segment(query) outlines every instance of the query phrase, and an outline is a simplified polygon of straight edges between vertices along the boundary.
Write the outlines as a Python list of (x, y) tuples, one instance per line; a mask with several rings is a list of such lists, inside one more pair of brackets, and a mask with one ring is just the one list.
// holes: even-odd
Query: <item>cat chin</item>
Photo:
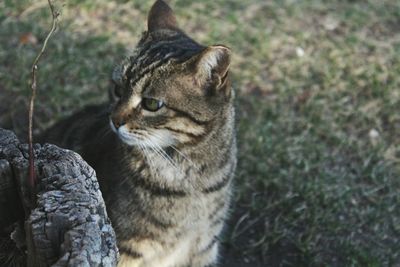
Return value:
[(117, 134), (120, 140), (124, 143), (130, 146), (135, 146), (139, 147), (141, 142), (135, 138), (124, 136), (123, 134), (119, 133)]

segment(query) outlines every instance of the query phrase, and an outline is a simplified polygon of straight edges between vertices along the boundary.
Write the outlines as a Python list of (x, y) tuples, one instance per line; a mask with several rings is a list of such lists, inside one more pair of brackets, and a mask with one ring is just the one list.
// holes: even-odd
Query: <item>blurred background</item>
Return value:
[[(202, 44), (225, 44), (233, 50), (232, 78), (237, 95), (237, 133), (239, 141), (239, 163), (236, 176), (236, 188), (231, 216), (223, 240), (222, 266), (238, 267), (279, 266), (400, 266), (400, 1), (394, 0), (245, 0), (198, 1), (184, 0), (170, 0), (170, 4), (175, 11), (181, 28)], [(106, 101), (112, 68), (132, 51), (141, 34), (146, 28), (146, 15), (153, 1), (55, 0), (55, 4), (62, 9), (61, 21), (39, 65), (35, 123), (37, 132), (86, 105)], [(51, 25), (51, 17), (46, 0), (1, 0), (0, 5), (0, 126), (13, 129), (20, 135), (26, 135), (26, 109), (29, 93), (30, 67)]]

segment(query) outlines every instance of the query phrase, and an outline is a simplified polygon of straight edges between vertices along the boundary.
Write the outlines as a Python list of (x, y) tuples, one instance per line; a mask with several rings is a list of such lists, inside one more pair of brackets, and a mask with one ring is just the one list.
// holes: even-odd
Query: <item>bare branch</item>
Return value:
[(57, 28), (58, 18), (60, 14), (55, 8), (51, 1), (52, 0), (48, 0), (49, 7), (51, 11), (52, 17), (52, 26), (44, 42), (40, 52), (35, 59), (32, 66), (31, 71), (31, 84), (30, 86), (31, 90), (31, 94), (29, 108), (29, 119), (28, 132), (29, 154), (29, 185), (33, 188), (36, 183), (35, 171), (34, 166), (33, 139), (32, 133), (33, 131), (33, 123), (34, 103), (36, 95), (37, 87), (37, 80), (36, 73), (38, 68), (38, 64), (41, 57), (45, 51), (48, 42), (51, 36)]

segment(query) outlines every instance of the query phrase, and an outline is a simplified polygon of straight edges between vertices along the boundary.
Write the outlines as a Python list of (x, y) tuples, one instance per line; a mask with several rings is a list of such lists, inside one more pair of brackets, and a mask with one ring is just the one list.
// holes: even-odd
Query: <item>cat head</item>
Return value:
[(114, 70), (113, 77), (115, 88), (111, 94), (113, 101), (110, 119), (111, 127), (125, 144), (143, 147), (167, 147), (173, 145), (194, 144), (226, 121), (232, 106), (233, 96), (228, 75), (231, 53), (227, 47), (220, 45), (215, 45), (207, 47), (199, 44), (188, 36), (179, 28), (174, 14), (170, 7), (162, 0), (157, 0), (151, 9), (148, 16), (148, 29), (143, 35), (132, 55)]

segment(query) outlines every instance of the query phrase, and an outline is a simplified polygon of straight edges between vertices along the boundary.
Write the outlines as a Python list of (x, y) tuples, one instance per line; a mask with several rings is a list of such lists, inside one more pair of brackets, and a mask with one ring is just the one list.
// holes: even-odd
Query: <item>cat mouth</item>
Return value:
[(124, 134), (119, 132), (118, 135), (118, 136), (121, 140), (122, 141), (128, 145), (133, 146), (138, 146), (141, 142), (137, 138), (132, 136), (128, 136)]
[(110, 118), (109, 124), (110, 122), (110, 127), (114, 133), (118, 136), (118, 138), (126, 144), (132, 146), (139, 146), (140, 143), (142, 143), (141, 140), (140, 140), (132, 134), (128, 132), (127, 131), (125, 126), (124, 125), (120, 127), (117, 129), (111, 119)]
[(112, 130), (118, 137), (121, 141), (130, 146), (163, 148), (168, 147), (175, 144), (175, 140), (169, 132), (164, 130), (159, 130), (157, 131), (153, 130), (148, 131), (144, 130), (138, 130), (133, 133), (129, 131), (127, 127), (123, 125), (118, 128), (116, 128), (114, 124), (110, 118), (110, 126)]

